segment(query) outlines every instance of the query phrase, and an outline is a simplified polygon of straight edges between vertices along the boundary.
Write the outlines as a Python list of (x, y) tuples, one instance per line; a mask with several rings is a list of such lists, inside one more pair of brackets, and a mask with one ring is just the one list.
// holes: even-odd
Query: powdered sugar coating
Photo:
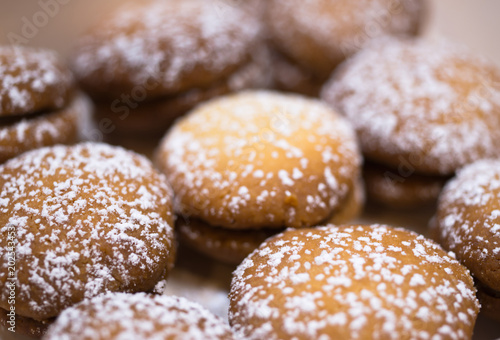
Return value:
[[(2, 260), (0, 275), (1, 286), (6, 287), (8, 275), (8, 233), (15, 229), (16, 277), (16, 314), (40, 320), (54, 317), (63, 309), (85, 298), (89, 298), (107, 291), (148, 291), (153, 289), (157, 281), (163, 278), (172, 265), (174, 253), (173, 234), (173, 220), (171, 208), (171, 191), (164, 176), (155, 171), (146, 158), (120, 148), (97, 143), (84, 143), (72, 147), (56, 146), (31, 151), (0, 166), (0, 256)], [(8, 309), (7, 299), (8, 289), (1, 289), (0, 307)]]
[(18, 115), (51, 109), (60, 109), (65, 105), (69, 95), (73, 89), (73, 79), (70, 72), (61, 63), (56, 53), (48, 50), (14, 46), (0, 46), (0, 116)]
[(220, 319), (198, 304), (181, 297), (169, 296), (148, 295), (141, 293), (133, 295), (129, 294), (117, 293), (97, 297), (83, 302), (78, 305), (64, 311), (53, 326), (49, 330), (43, 340), (69, 340), (77, 338), (84, 340), (114, 340), (137, 339), (159, 340), (170, 339), (200, 340), (233, 339), (233, 334), (227, 325)]
[(355, 1), (347, 0), (269, 0), (268, 23), (270, 34), (274, 43), (280, 51), (300, 64), (314, 71), (323, 78), (327, 77), (338, 63), (362, 49), (368, 43), (376, 38), (389, 35), (415, 34), (418, 29), (424, 10), (423, 0), (359, 0)]
[(232, 326), (250, 339), (276, 339), (283, 338), (306, 339), (400, 339), (435, 339), (440, 338), (467, 339), (471, 337), (479, 306), (476, 298), (472, 278), (466, 269), (434, 243), (412, 232), (378, 225), (337, 227), (331, 225), (312, 229), (290, 230), (268, 240), (243, 261), (234, 273), (230, 295), (231, 303), (229, 317)]
[(359, 175), (360, 155), (352, 128), (346, 121), (320, 102), (293, 95), (285, 95), (263, 91), (248, 91), (214, 100), (198, 107), (175, 125), (162, 141), (156, 161), (167, 175), (176, 195), (176, 210), (180, 213), (202, 220), (209, 224), (238, 229), (259, 228), (281, 228), (285, 226), (301, 227), (314, 225), (327, 218), (345, 201)]
[(482, 160), (467, 166), (458, 172), (457, 176), (447, 184), (440, 197), (437, 215), (440, 242), (447, 248), (457, 253), (457, 257), (471, 270), (476, 279), (493, 290), (500, 291), (500, 160)]
[(215, 81), (223, 78), (247, 60), (249, 53), (260, 36), (260, 25), (256, 17), (247, 14), (241, 9), (222, 0), (205, 1), (205, 0), (157, 1), (128, 5), (118, 10), (89, 34), (83, 37), (75, 53), (74, 67), (77, 77), (91, 91), (109, 95), (121, 91), (130, 91), (136, 86), (143, 86), (151, 78), (159, 85), (148, 91), (149, 97), (178, 93), (194, 87), (206, 87)]
[(481, 158), (499, 155), (500, 131), (500, 72), (494, 65), (462, 48), (443, 40), (436, 41), (384, 39), (372, 44), (349, 61), (335, 74), (323, 90), (322, 97), (341, 112), (346, 115), (356, 128), (365, 154), (374, 160), (397, 167), (402, 162), (398, 156), (410, 162), (418, 172), (447, 175), (464, 165)]

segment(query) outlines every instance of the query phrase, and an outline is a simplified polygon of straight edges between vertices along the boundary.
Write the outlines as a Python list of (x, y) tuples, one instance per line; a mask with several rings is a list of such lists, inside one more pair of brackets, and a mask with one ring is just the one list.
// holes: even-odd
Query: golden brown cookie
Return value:
[(98, 340), (131, 339), (177, 339), (194, 340), (198, 339), (215, 340), (230, 340), (235, 339), (234, 334), (224, 322), (200, 305), (183, 298), (172, 296), (155, 296), (142, 293), (132, 294), (115, 293), (96, 297), (85, 301), (64, 311), (54, 324), (50, 328), (43, 340), (67, 339)]
[[(158, 173), (147, 159), (124, 149), (96, 143), (84, 143), (74, 146), (54, 146), (28, 152), (0, 166), (0, 257), (7, 260), (2, 262), (0, 269), (0, 287), (15, 287), (15, 312), (19, 315), (41, 321), (57, 316), (62, 310), (82, 300), (107, 291), (121, 291), (126, 292), (151, 291), (172, 267), (175, 253), (171, 199), (171, 190), (164, 176)], [(0, 307), (6, 310), (10, 307), (8, 288), (0, 291)]]
[(470, 340), (479, 308), (471, 275), (468, 270), (436, 244), (415, 233), (385, 226), (350, 226), (338, 227), (330, 226), (316, 228), (289, 230), (268, 240), (244, 260), (234, 273), (231, 286), (229, 320), (234, 329), (250, 339), (427, 339), (438, 337)]
[(500, 290), (500, 160), (483, 160), (469, 165), (458, 172), (457, 176), (447, 184), (440, 197), (436, 219), (436, 224), (438, 239), (445, 249), (455, 252), (458, 259), (469, 268), (478, 284), (478, 288), (481, 292), (480, 296), (490, 314), (499, 319), (500, 312), (499, 304)]
[(431, 204), (435, 204), (443, 187), (449, 178), (441, 176), (431, 176), (421, 175), (406, 168), (401, 171), (392, 169), (388, 167), (370, 162), (364, 163), (363, 176), (366, 187), (366, 192), (368, 199), (375, 203), (380, 204), (389, 208), (402, 209), (421, 207)]
[(296, 227), (305, 227), (315, 225), (329, 217), (341, 206), (359, 178), (361, 160), (355, 136), (351, 127), (345, 120), (321, 102), (294, 95), (286, 95), (264, 91), (249, 91), (213, 100), (200, 106), (175, 124), (161, 143), (156, 159), (159, 167), (167, 174), (176, 195), (176, 210), (179, 214), (203, 221), (211, 225), (232, 229), (250, 229)]
[(266, 20), (272, 42), (279, 51), (315, 74), (320, 77), (328, 77), (337, 65), (345, 59), (361, 49), (369, 42), (378, 37), (390, 35), (415, 35), (419, 31), (425, 10), (425, 1), (421, 0), (396, 1), (390, 0), (359, 0), (355, 1), (347, 0), (270, 0), (268, 6)]
[(375, 162), (396, 168), (404, 162), (410, 164), (417, 173), (432, 175), (452, 175), (459, 168), (480, 158), (500, 156), (500, 71), (496, 66), (460, 47), (442, 40), (434, 42), (423, 40), (382, 39), (372, 44), (342, 65), (322, 91), (322, 98), (347, 117), (357, 129), (364, 155)]
[(181, 93), (194, 88), (206, 88), (215, 82), (227, 77), (250, 60), (252, 51), (260, 41), (261, 26), (256, 16), (250, 15), (237, 6), (231, 6), (224, 0), (207, 1), (203, 0), (158, 0), (132, 3), (120, 8), (103, 20), (81, 39), (74, 53), (73, 67), (80, 84), (94, 97), (112, 98), (131, 93), (135, 88), (148, 86), (147, 93), (148, 100)]
[(74, 91), (73, 78), (69, 70), (62, 63), (56, 53), (48, 50), (30, 48), (18, 46), (0, 46), (0, 118), (7, 116), (15, 116), (44, 111), (56, 111), (63, 108), (70, 100)]
[(81, 122), (82, 117), (89, 116), (91, 112), (91, 104), (87, 98), (79, 94), (64, 108), (51, 112), (5, 118), (0, 118), (0, 164), (24, 152), (41, 147), (59, 144), (71, 144), (79, 141)]

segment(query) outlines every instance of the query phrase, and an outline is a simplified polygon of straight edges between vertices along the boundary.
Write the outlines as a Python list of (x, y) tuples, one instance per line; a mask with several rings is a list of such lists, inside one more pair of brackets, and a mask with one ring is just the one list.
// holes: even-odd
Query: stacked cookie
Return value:
[(96, 102), (97, 122), (104, 137), (111, 134), (126, 135), (135, 134), (150, 136), (155, 133), (162, 135), (174, 120), (199, 103), (217, 96), (247, 88), (267, 86), (270, 81), (267, 52), (262, 42), (260, 22), (256, 11), (247, 11), (224, 0), (206, 1), (202, 0), (134, 2), (116, 10), (81, 39), (74, 53), (73, 69), (80, 84)]
[(344, 0), (269, 0), (266, 17), (270, 40), (275, 50), (274, 63), (276, 84), (279, 89), (316, 96), (337, 65), (363, 48), (374, 39), (389, 35), (414, 35), (418, 34), (425, 16), (425, 0), (360, 0), (356, 1)]
[(341, 223), (355, 217), (362, 207), (363, 195), (359, 177), (361, 159), (353, 130), (345, 120), (321, 102), (297, 96), (261, 91), (232, 95), (201, 105), (176, 124), (165, 137), (161, 144), (156, 158), (157, 164), (165, 173), (172, 184), (176, 198), (175, 211), (184, 218), (179, 221), (179, 232), (183, 240), (210, 256), (232, 263), (238, 263), (267, 237), (287, 227), (300, 228), (313, 226), (325, 222)]
[(481, 158), (500, 157), (500, 71), (489, 62), (460, 47), (445, 41), (432, 42), (423, 40), (402, 39), (383, 39), (375, 42), (342, 65), (322, 91), (322, 98), (346, 116), (357, 130), (363, 152), (368, 160), (365, 177), (368, 195), (375, 201), (394, 207), (413, 207), (435, 201), (445, 181), (461, 167)]
[(84, 118), (90, 114), (90, 106), (84, 97), (77, 91), (71, 74), (67, 67), (63, 65), (56, 53), (47, 50), (8, 46), (0, 47), (0, 164), (28, 150), (60, 143), (68, 144), (76, 142), (79, 138), (81, 123)]

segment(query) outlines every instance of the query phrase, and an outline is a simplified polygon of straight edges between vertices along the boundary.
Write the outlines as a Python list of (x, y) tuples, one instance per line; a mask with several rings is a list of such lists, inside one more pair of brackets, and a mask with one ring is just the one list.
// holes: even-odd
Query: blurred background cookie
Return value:
[(216, 340), (229, 340), (236, 339), (228, 325), (201, 306), (186, 299), (173, 296), (155, 296), (142, 293), (134, 294), (115, 293), (96, 297), (78, 304), (64, 311), (47, 333), (43, 340), (70, 339), (93, 340), (144, 339), (162, 339), (195, 340), (199, 339)]
[(234, 273), (231, 287), (229, 320), (234, 329), (250, 339), (304, 339), (339, 338), (343, 339), (430, 338), (437, 336), (464, 339), (471, 338), (479, 307), (472, 278), (468, 270), (436, 244), (413, 232), (377, 225), (336, 227), (331, 225), (310, 229), (290, 230), (269, 239), (243, 261)]
[(0, 275), (1, 290), (0, 295), (0, 308), (10, 312), (10, 286), (15, 288), (15, 311), (18, 315), (38, 321), (44, 321), (55, 317), (64, 309), (82, 300), (107, 291), (121, 291), (125, 292), (152, 291), (157, 283), (165, 278), (172, 267), (175, 253), (171, 199), (171, 190), (164, 176), (158, 173), (145, 158), (124, 149), (96, 143), (86, 143), (73, 146), (54, 146), (28, 152), (0, 166), (0, 257), (7, 260), (2, 261)]
[(26, 151), (49, 145), (73, 143), (79, 140), (83, 121), (90, 115), (91, 108), (86, 99), (77, 91), (70, 71), (61, 61), (55, 52), (47, 50), (22, 47), (0, 46), (0, 164)]
[(149, 136), (156, 133), (163, 134), (174, 119), (178, 117), (197, 104), (212, 97), (246, 88), (265, 87), (270, 82), (269, 67), (269, 57), (266, 53), (261, 34), (261, 26), (258, 15), (222, 0), (205, 1), (201, 0), (189, 0), (183, 1), (167, 0), (130, 3), (116, 10), (81, 38), (73, 54), (73, 69), (81, 86), (96, 101), (100, 120), (108, 118), (114, 126), (114, 132), (124, 134), (141, 133)]
[(160, 146), (156, 159), (157, 164), (165, 173), (173, 186), (176, 197), (176, 212), (187, 219), (193, 219), (211, 226), (235, 230), (281, 229), (288, 227), (307, 227), (342, 216), (345, 222), (359, 214), (363, 201), (363, 196), (360, 192), (359, 176), (361, 159), (353, 130), (345, 120), (324, 104), (298, 96), (261, 91), (250, 91), (224, 97), (201, 105), (176, 124), (165, 137)]
[(500, 160), (483, 160), (472, 164), (459, 171), (456, 177), (448, 183), (439, 199), (439, 204), (435, 224), (437, 240), (447, 249), (454, 252), (459, 260), (470, 269), (475, 279), (479, 291), (478, 295), (482, 306), (481, 312), (488, 316), (500, 321), (500, 182)]
[(443, 40), (431, 41), (416, 39), (383, 39), (374, 42), (340, 67), (322, 90), (322, 98), (350, 120), (357, 131), (364, 155), (372, 162), (389, 168), (405, 181), (415, 175), (442, 176), (444, 180), (462, 166), (482, 158), (500, 155), (500, 71), (490, 62), (466, 49)]

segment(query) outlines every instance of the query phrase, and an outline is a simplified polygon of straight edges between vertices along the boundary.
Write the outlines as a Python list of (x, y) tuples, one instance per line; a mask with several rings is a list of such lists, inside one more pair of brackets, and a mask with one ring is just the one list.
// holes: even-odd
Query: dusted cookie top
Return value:
[(4, 116), (20, 115), (42, 111), (59, 109), (66, 105), (74, 89), (71, 73), (61, 62), (56, 53), (46, 50), (15, 46), (0, 46), (0, 118)]
[(479, 307), (475, 294), (472, 278), (467, 270), (437, 245), (421, 236), (403, 229), (395, 229), (385, 226), (356, 226), (336, 227), (330, 226), (311, 229), (289, 230), (266, 241), (245, 260), (234, 273), (230, 295), (230, 324), (250, 339), (429, 339), (439, 335), (444, 338), (461, 339), (470, 339)]
[(425, 0), (407, 0), (403, 1), (379, 0), (270, 0), (267, 15), (267, 21), (272, 41), (280, 51), (308, 69), (313, 70), (320, 78), (328, 77), (336, 65), (351, 55), (360, 50), (369, 42), (377, 37), (389, 35), (416, 34), (423, 17)]
[(437, 222), (439, 230), (439, 240), (445, 248), (452, 250), (457, 254), (457, 258), (469, 268), (476, 279), (492, 290), (500, 292), (500, 160), (482, 160), (466, 167), (458, 173), (456, 178), (448, 183), (441, 195), (437, 215)]
[[(171, 191), (164, 176), (159, 174), (147, 159), (124, 149), (103, 144), (86, 143), (71, 147), (57, 146), (34, 150), (9, 161), (0, 167), (0, 256), (3, 260), (0, 269), (0, 287), (6, 287), (8, 275), (8, 235), (14, 234), (16, 242), (16, 313), (39, 321), (56, 316), (65, 308), (84, 299), (108, 291), (150, 291), (172, 266), (174, 254), (173, 233), (173, 218), (171, 208)], [(0, 307), (8, 309), (7, 299), (8, 289), (2, 289), (0, 295)]]
[(97, 297), (83, 302), (64, 311), (50, 329), (43, 340), (59, 339), (103, 340), (134, 339), (168, 339), (197, 340), (201, 339), (212, 340), (227, 340), (234, 339), (233, 333), (223, 321), (198, 304), (182, 298), (171, 296), (156, 296), (139, 293), (133, 295), (129, 294), (117, 293)]
[(157, 157), (157, 162), (167, 175), (174, 189), (178, 212), (194, 218), (199, 218), (212, 225), (235, 229), (297, 227), (311, 226), (331, 217), (335, 210), (343, 204), (359, 176), (360, 157), (354, 133), (349, 123), (321, 102), (297, 96), (261, 91), (254, 91), (227, 96), (200, 106), (177, 123), (162, 141)]
[(73, 66), (78, 79), (87, 91), (94, 95), (101, 96), (121, 95), (123, 91), (128, 93), (136, 86), (147, 89), (148, 100), (159, 96), (174, 94), (196, 87), (207, 87), (215, 81), (222, 79), (248, 60), (251, 52), (259, 38), (260, 24), (256, 17), (223, 0), (208, 1), (204, 0), (157, 0), (126, 5), (115, 12), (82, 38), (74, 54)]
[(397, 40), (385, 39), (375, 43), (345, 63), (324, 88), (322, 97), (347, 117), (357, 129), (364, 153), (371, 159), (397, 168), (403, 160), (410, 163), (419, 173), (451, 175), (460, 167), (481, 158), (500, 155), (500, 71), (492, 64), (462, 48), (444, 41), (434, 42), (419, 40)]

